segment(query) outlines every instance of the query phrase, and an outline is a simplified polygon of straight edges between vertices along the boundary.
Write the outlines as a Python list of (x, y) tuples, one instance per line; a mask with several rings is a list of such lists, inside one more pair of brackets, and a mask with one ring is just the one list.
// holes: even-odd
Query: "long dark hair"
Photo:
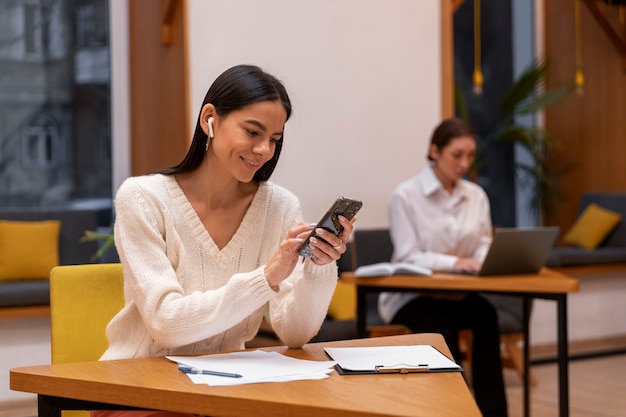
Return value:
[[(290, 118), (292, 109), (290, 99), (282, 82), (272, 75), (265, 72), (257, 66), (249, 65), (237, 65), (225, 71), (217, 77), (209, 89), (203, 101), (200, 112), (206, 104), (211, 103), (215, 108), (217, 115), (225, 116), (232, 112), (254, 103), (264, 101), (280, 101), (286, 112), (287, 116), (286, 121)], [(174, 166), (156, 171), (161, 174), (170, 175), (193, 171), (199, 167), (204, 158), (206, 144), (208, 137), (201, 128), (199, 115), (192, 142), (188, 152), (182, 162)], [(283, 142), (282, 138), (276, 144), (274, 156), (262, 166), (254, 175), (253, 180), (260, 181), (268, 180), (276, 167), (281, 151)]]
[[(434, 130), (431, 137), (431, 145), (435, 145), (441, 152), (451, 141), (453, 139), (461, 137), (472, 137), (476, 141), (476, 133), (472, 126), (460, 118), (450, 118), (442, 121)], [(432, 160), (430, 153), (430, 149), (429, 147), (427, 155), (428, 160)]]

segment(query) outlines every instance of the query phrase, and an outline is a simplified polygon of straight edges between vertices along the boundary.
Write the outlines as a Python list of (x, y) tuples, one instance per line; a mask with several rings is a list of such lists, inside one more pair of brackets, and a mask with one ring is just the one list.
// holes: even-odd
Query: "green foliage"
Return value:
[(557, 202), (564, 197), (559, 186), (559, 180), (570, 168), (557, 169), (547, 163), (548, 154), (558, 149), (559, 143), (548, 131), (532, 126), (526, 126), (517, 122), (521, 116), (532, 114), (558, 102), (575, 89), (573, 84), (563, 88), (547, 91), (545, 82), (549, 75), (549, 67), (546, 61), (535, 61), (513, 84), (503, 100), (501, 106), (501, 110), (505, 118), (495, 135), (496, 140), (517, 144), (527, 151), (532, 160), (532, 164), (522, 163), (516, 163), (516, 172), (519, 184), (523, 187), (534, 187), (529, 207), (533, 211), (541, 211), (548, 216), (553, 213)]
[(545, 87), (545, 81), (549, 74), (548, 63), (540, 61), (535, 61), (514, 83), (501, 103), (501, 111), (504, 115), (509, 116), (523, 115), (537, 112), (559, 101), (574, 90), (574, 85), (554, 90), (544, 91)]
[(464, 98), (463, 93), (458, 84), (455, 84), (454, 92), (454, 96), (457, 116), (462, 120), (469, 121), (469, 115), (467, 109), (466, 103)]
[(93, 241), (103, 241), (102, 246), (98, 250), (92, 257), (91, 260), (94, 261), (99, 260), (108, 249), (114, 247), (114, 233), (103, 233), (92, 231), (85, 231), (84, 235), (80, 239), (81, 243)]
[[(494, 141), (506, 142), (516, 144), (526, 150), (530, 156), (532, 163), (516, 162), (515, 165), (517, 181), (521, 188), (531, 189), (532, 197), (527, 208), (533, 212), (541, 212), (548, 216), (553, 213), (557, 202), (564, 197), (559, 185), (560, 178), (567, 173), (569, 167), (557, 168), (548, 164), (548, 154), (558, 149), (559, 143), (549, 132), (544, 129), (526, 125), (520, 122), (522, 118), (542, 110), (558, 102), (575, 89), (573, 84), (563, 88), (546, 91), (546, 81), (549, 76), (549, 65), (546, 61), (537, 60), (528, 67), (513, 84), (501, 102), (500, 109), (503, 118), (494, 129), (482, 138), (483, 147)], [(455, 90), (455, 103), (458, 117), (471, 122), (462, 92), (458, 86)], [(482, 153), (479, 149), (474, 165), (471, 170), (474, 176), (486, 162), (482, 160)]]

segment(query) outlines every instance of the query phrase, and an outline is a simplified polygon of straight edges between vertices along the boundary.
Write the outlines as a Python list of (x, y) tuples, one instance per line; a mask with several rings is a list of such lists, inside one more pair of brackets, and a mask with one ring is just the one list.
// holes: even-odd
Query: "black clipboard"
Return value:
[(463, 367), (447, 368), (441, 368), (431, 369), (427, 366), (410, 366), (398, 368), (385, 367), (381, 365), (374, 368), (374, 370), (351, 370), (342, 368), (340, 365), (336, 364), (334, 367), (340, 375), (351, 375), (384, 374), (398, 374), (421, 373), (451, 372), (464, 372)]
[[(343, 348), (325, 348), (326, 353), (331, 359), (336, 361), (335, 368), (340, 375), (397, 374), (422, 373), (449, 372), (464, 372), (463, 368), (449, 359), (433, 346), (427, 345), (414, 345), (412, 346), (390, 346)], [(411, 361), (397, 361), (402, 357), (406, 358), (410, 355), (421, 355), (423, 360), (427, 358), (436, 366), (430, 366), (425, 360)], [(365, 365), (354, 366), (353, 359), (361, 354), (364, 358)], [(424, 358), (423, 354), (429, 355)]]

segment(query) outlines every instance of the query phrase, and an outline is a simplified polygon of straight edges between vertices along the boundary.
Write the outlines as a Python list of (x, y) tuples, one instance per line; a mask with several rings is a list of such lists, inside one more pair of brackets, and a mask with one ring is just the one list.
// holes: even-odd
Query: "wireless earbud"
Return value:
[(209, 138), (213, 138), (214, 134), (213, 129), (213, 117), (209, 117), (207, 121), (208, 124)]

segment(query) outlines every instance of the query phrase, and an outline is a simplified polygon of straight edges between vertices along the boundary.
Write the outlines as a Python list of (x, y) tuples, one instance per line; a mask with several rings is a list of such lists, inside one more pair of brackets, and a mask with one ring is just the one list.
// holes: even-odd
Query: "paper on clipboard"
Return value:
[(431, 345), (409, 345), (407, 346), (350, 347), (325, 348), (326, 353), (337, 363), (336, 369), (341, 374), (401, 373), (424, 372), (450, 372), (457, 371), (462, 372), (463, 368), (448, 358)]

